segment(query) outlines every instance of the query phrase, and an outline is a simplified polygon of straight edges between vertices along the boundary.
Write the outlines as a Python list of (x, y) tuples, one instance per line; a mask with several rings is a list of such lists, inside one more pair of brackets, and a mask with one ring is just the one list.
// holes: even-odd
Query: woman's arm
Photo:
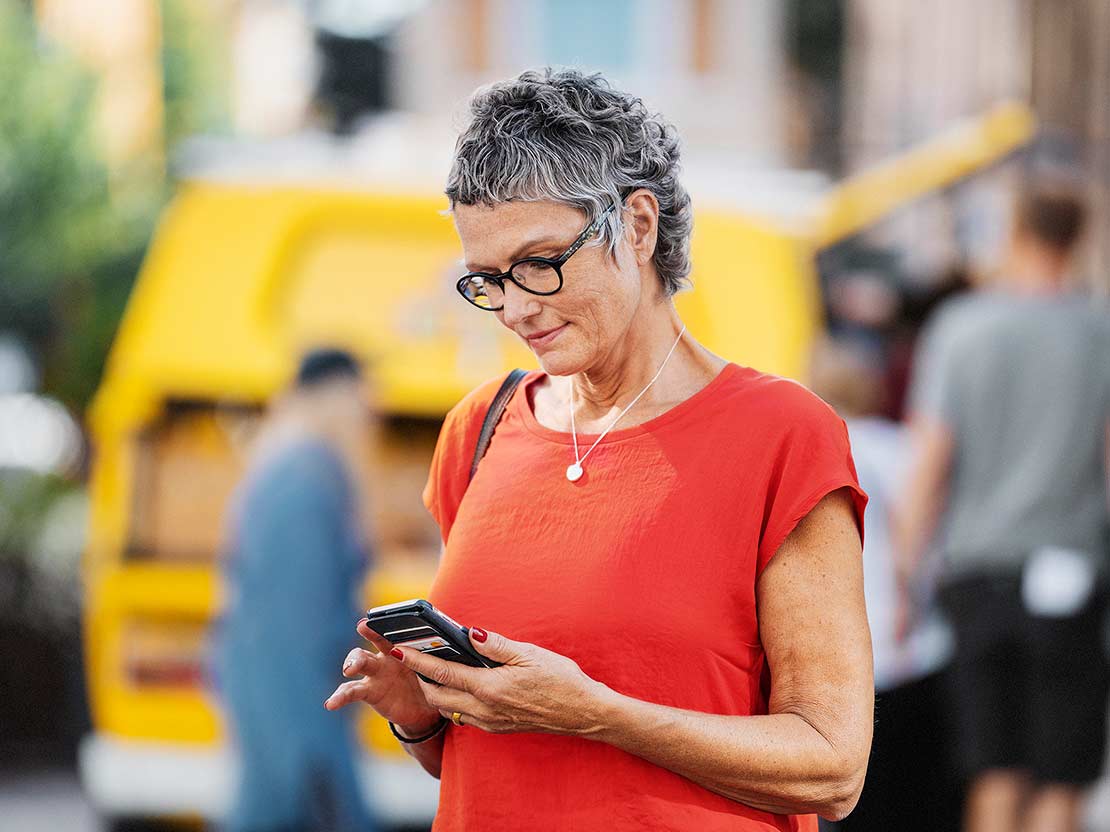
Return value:
[(603, 727), (594, 737), (683, 775), (726, 797), (775, 813), (814, 813), (840, 820), (853, 809), (863, 785), (871, 743), (874, 701), (870, 641), (863, 600), (860, 540), (847, 490), (841, 490), (825, 497), (788, 537), (763, 572), (757, 587), (760, 632), (771, 673), (769, 715), (745, 717), (716, 716), (653, 705), (610, 693), (599, 721)]
[[(441, 775), (445, 730), (433, 738), (422, 743), (402, 743), (402, 748), (423, 767), (426, 772), (438, 780)], [(435, 728), (435, 723), (420, 728), (414, 727), (407, 729), (402, 726), (395, 726), (402, 735), (409, 738), (422, 736)]]
[(793, 531), (764, 570), (757, 587), (760, 632), (771, 673), (769, 716), (726, 716), (697, 713), (644, 702), (617, 693), (586, 676), (571, 659), (533, 645), (519, 643), (476, 629), (471, 634), (477, 650), (506, 665), (493, 670), (469, 668), (406, 649), (398, 651), (405, 664), (442, 684), (442, 688), (421, 683), (427, 702), (442, 713), (463, 712), (467, 724), (494, 733), (537, 731), (576, 735), (605, 742), (684, 776), (728, 798), (777, 814), (814, 813), (840, 819), (853, 808), (863, 784), (870, 747), (874, 701), (870, 641), (863, 600), (860, 540), (848, 492), (843, 489), (825, 497)]

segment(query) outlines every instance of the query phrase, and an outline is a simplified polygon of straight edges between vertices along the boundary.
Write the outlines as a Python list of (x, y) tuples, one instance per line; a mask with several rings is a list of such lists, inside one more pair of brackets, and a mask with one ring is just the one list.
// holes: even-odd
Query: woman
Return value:
[(436, 829), (711, 830), (817, 829), (812, 812), (839, 819), (851, 809), (861, 788), (870, 743), (872, 712), (871, 656), (862, 594), (860, 522), (866, 498), (858, 488), (843, 422), (802, 386), (726, 362), (688, 336), (671, 300), (689, 272), (690, 200), (677, 178), (679, 146), (672, 127), (599, 77), (548, 70), (483, 89), (471, 100), (472, 121), (459, 140), (447, 191), (469, 271), (459, 282), (460, 293), (527, 342), (542, 368), (522, 381), (472, 482), (467, 479), (477, 434), (500, 378), (477, 389), (447, 415), (424, 498), (440, 526), (446, 549), (429, 600), (470, 626), (475, 648), (503, 666), (475, 670), (389, 645), (360, 624), (359, 632), (381, 652), (352, 651), (328, 709), (363, 700), (391, 721), (407, 748), (442, 785)]

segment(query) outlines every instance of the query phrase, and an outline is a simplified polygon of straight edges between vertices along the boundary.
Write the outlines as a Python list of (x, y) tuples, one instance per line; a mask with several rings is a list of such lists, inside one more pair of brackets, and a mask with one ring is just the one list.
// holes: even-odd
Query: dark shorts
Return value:
[(955, 629), (956, 651), (949, 674), (956, 737), (954, 752), (963, 775), (969, 778), (990, 769), (1022, 769), (1040, 783), (1086, 785), (1098, 779), (1104, 757), (1107, 729), (1108, 668), (1103, 633), (1105, 598), (1101, 593), (1074, 616), (1063, 618), (1034, 617), (1023, 608), (1019, 576), (1000, 578), (970, 577), (950, 584), (941, 591), (941, 601)]
[(944, 673), (937, 673), (878, 693), (875, 708), (874, 738), (866, 779), (858, 804), (848, 817), (834, 827), (842, 832), (931, 832), (960, 829), (961, 824), (961, 784), (952, 771), (952, 733), (945, 699), (946, 687)]

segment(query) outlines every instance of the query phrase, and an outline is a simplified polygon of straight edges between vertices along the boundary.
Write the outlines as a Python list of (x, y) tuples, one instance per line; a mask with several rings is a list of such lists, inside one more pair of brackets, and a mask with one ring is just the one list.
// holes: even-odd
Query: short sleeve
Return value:
[(444, 458), (451, 453), (444, 447), (448, 442), (448, 423), (451, 417), (450, 411), (443, 424), (435, 448), (429, 471), (429, 475), (422, 493), (422, 500), (426, 508), (442, 531), (441, 535), (445, 541), (447, 536), (443, 533), (444, 521), (442, 510), (442, 495), (450, 491), (451, 485), (451, 479), (445, 480), (446, 469)]
[(787, 426), (781, 437), (770, 475), (764, 508), (763, 525), (758, 552), (757, 575), (761, 573), (796, 526), (827, 495), (841, 488), (850, 488), (856, 520), (862, 543), (867, 496), (860, 486), (851, 452), (846, 424), (826, 403), (801, 385), (784, 381), (791, 389), (784, 391), (780, 414)]
[(504, 377), (498, 377), (482, 384), (456, 405), (446, 416), (438, 438), (426, 484), (422, 495), (424, 504), (440, 528), (442, 541), (446, 543), (462, 500), (469, 484), (470, 467), (483, 419)]

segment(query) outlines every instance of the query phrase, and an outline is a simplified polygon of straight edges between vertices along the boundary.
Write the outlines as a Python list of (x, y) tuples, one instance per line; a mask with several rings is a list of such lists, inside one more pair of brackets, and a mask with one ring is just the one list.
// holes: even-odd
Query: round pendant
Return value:
[(577, 462), (568, 466), (566, 470), (566, 477), (571, 482), (575, 482), (580, 479), (584, 472), (582, 466)]

